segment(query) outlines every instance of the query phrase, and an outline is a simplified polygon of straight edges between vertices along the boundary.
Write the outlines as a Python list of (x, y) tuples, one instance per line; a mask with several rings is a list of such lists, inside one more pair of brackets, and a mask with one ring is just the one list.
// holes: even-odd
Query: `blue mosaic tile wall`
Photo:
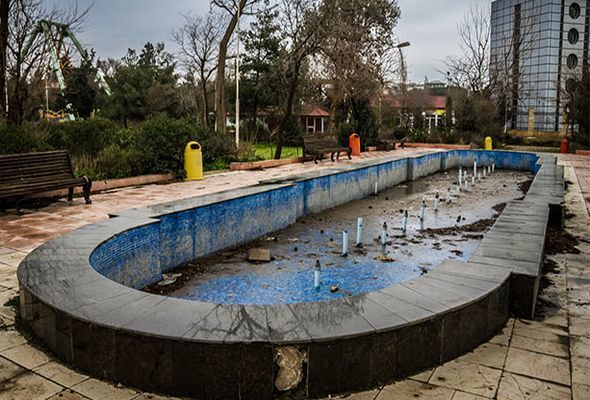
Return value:
[(368, 196), (374, 191), (374, 185), (376, 181), (380, 191), (410, 179), (415, 179), (436, 172), (442, 168), (469, 167), (476, 158), (479, 165), (488, 165), (495, 161), (497, 167), (537, 172), (537, 158), (535, 154), (489, 151), (456, 150), (448, 152), (434, 154), (353, 168), (337, 173), (297, 182), (288, 186), (192, 209), (187, 211), (163, 215), (152, 224), (143, 225), (121, 233), (99, 246), (91, 255), (90, 262), (96, 271), (117, 282), (138, 289), (160, 280), (162, 273), (184, 263), (255, 239), (268, 233), (288, 227), (301, 217)]
[(90, 263), (95, 270), (110, 279), (123, 285), (135, 288), (141, 288), (161, 279), (160, 248), (160, 233), (159, 224), (156, 220), (153, 224), (145, 225), (118, 234), (98, 247), (91, 255)]

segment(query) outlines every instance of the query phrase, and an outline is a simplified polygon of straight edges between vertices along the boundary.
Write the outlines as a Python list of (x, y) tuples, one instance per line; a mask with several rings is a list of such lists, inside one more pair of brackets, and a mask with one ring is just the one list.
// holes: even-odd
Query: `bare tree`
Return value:
[(277, 145), (274, 158), (280, 159), (284, 142), (284, 133), (292, 116), (295, 99), (300, 84), (302, 69), (308, 57), (318, 51), (322, 38), (320, 28), (328, 21), (330, 14), (325, 8), (320, 8), (317, 0), (281, 0), (279, 7), (279, 17), (281, 21), (280, 25), (282, 30), (281, 34), (287, 42), (287, 50), (284, 65), (284, 74), (287, 87), (287, 94), (281, 119), (276, 133)]
[(212, 0), (211, 4), (227, 13), (230, 17), (224, 33), (219, 44), (216, 84), (216, 110), (217, 130), (225, 133), (226, 127), (225, 81), (226, 61), (228, 49), (232, 36), (237, 26), (238, 20), (241, 16), (252, 14), (255, 7), (264, 0)]
[(212, 76), (216, 71), (218, 66), (217, 61), (221, 36), (223, 32), (223, 27), (225, 24), (225, 19), (221, 14), (210, 11), (206, 16), (194, 16), (188, 15), (184, 16), (185, 22), (183, 26), (173, 33), (173, 40), (180, 46), (180, 57), (181, 61), (187, 69), (188, 73), (196, 77), (195, 81), (199, 84), (202, 106), (202, 112), (201, 116), (203, 124), (207, 124), (209, 112), (209, 92), (208, 85)]
[(457, 28), (460, 40), (460, 46), (461, 54), (458, 56), (450, 56), (446, 58), (445, 62), (447, 69), (447, 74), (449, 82), (455, 86), (467, 88), (473, 92), (477, 93), (482, 92), (489, 87), (490, 79), (490, 14), (488, 9), (474, 4), (467, 12)]
[(393, 30), (397, 23), (400, 13), (396, 0), (324, 0), (322, 7), (331, 13), (330, 23), (322, 26), (323, 30), (321, 46), (321, 58), (330, 81), (330, 89), (328, 93), (331, 105), (330, 127), (332, 132), (336, 132), (336, 118), (337, 110), (344, 101), (351, 98), (371, 100), (380, 88), (381, 66), (378, 61), (393, 45)]

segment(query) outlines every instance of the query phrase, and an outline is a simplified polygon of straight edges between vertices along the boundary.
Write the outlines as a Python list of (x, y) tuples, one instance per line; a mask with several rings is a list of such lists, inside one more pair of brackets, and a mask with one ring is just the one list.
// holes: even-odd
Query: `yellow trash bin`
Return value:
[(200, 144), (194, 141), (191, 141), (186, 145), (184, 155), (184, 167), (186, 176), (185, 180), (202, 180), (203, 178), (202, 150)]
[(484, 145), (485, 150), (491, 150), (493, 149), (492, 142), (492, 138), (488, 136), (488, 137), (485, 138), (485, 147)]

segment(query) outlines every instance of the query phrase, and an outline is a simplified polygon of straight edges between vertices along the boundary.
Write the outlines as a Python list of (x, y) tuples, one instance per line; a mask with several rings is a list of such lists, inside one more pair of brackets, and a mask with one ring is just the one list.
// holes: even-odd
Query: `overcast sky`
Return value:
[[(190, 13), (197, 14), (207, 12), (209, 5), (209, 0), (78, 0), (79, 7), (83, 7), (95, 2), (89, 17), (87, 29), (79, 36), (85, 44), (96, 49), (99, 58), (121, 58), (128, 48), (140, 48), (148, 41), (154, 42), (165, 41), (168, 49), (174, 52), (174, 46), (170, 41), (171, 31), (182, 23), (182, 14)], [(489, 5), (491, 0), (397, 0), (403, 13), (396, 31), (400, 41), (410, 41), (412, 45), (406, 51), (410, 80), (422, 82), (427, 75), (430, 80), (445, 78), (437, 71), (445, 69), (442, 61), (446, 55), (457, 53), (457, 33), (456, 26), (471, 3)], [(52, 0), (61, 6), (71, 0)]]

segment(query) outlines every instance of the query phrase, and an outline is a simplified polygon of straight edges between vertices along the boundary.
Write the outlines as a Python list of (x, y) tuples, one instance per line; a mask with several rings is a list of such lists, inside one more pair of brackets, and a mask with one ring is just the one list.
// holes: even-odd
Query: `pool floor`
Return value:
[[(419, 216), (422, 200), (427, 201), (424, 228), (442, 228), (467, 225), (479, 221), (490, 226), (496, 213), (494, 206), (523, 196), (518, 184), (531, 178), (531, 174), (511, 171), (498, 171), (457, 196), (455, 192), (456, 171), (449, 171), (402, 184), (373, 196), (337, 207), (319, 214), (300, 219), (292, 226), (245, 245), (209, 257), (196, 260), (186, 268), (179, 268), (177, 272), (183, 274), (178, 283), (166, 289), (153, 284), (148, 291), (182, 298), (224, 304), (278, 304), (323, 301), (356, 295), (388, 287), (414, 278), (435, 268), (448, 259), (460, 260), (469, 258), (475, 250), (483, 233), (481, 228), (474, 232), (468, 231), (433, 233), (421, 231)], [(248, 251), (253, 248), (270, 250), (271, 262), (248, 262)], [(357, 217), (364, 219), (362, 248), (355, 247)], [(349, 230), (349, 255), (342, 257), (342, 230)], [(384, 221), (388, 225), (386, 253), (384, 258), (380, 238)], [(321, 265), (319, 290), (314, 285), (314, 269), (317, 259)], [(403, 210), (408, 210), (409, 215), (407, 235), (402, 235)], [(437, 213), (432, 209), (436, 192), (442, 199)], [(444, 201), (449, 187), (453, 190), (450, 205)]]

